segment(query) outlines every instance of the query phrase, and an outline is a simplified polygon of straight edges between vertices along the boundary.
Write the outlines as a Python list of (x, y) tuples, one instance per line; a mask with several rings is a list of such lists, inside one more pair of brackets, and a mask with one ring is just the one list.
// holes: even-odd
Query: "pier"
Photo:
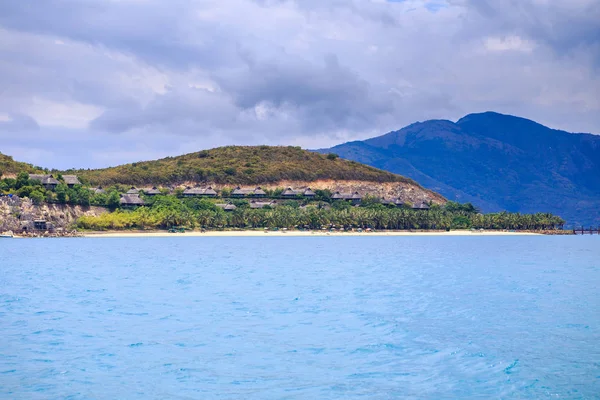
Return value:
[(582, 227), (580, 228), (574, 228), (573, 230), (573, 234), (578, 235), (593, 235), (595, 234), (600, 235), (600, 227), (595, 228), (591, 227), (587, 228)]

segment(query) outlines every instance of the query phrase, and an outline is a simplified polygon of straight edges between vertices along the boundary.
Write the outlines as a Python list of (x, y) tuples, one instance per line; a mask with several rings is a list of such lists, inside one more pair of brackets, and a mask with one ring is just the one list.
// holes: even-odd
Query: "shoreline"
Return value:
[(313, 231), (281, 230), (275, 231), (253, 230), (226, 230), (224, 231), (208, 231), (204, 232), (196, 231), (191, 231), (183, 233), (172, 233), (165, 231), (107, 231), (85, 232), (80, 235), (86, 238), (115, 238), (138, 237), (289, 237), (308, 237), (331, 236), (347, 237), (354, 236), (433, 236), (541, 236), (545, 233), (518, 231), (513, 232), (507, 231), (474, 231), (466, 230), (444, 231), (405, 231), (345, 232), (334, 231), (334, 232), (314, 230)]

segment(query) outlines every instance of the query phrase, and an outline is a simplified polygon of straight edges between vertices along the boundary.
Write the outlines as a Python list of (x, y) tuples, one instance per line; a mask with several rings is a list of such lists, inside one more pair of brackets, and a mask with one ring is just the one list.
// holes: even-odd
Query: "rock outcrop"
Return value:
[(35, 205), (29, 198), (22, 198), (14, 195), (12, 196), (0, 196), (0, 232), (5, 232), (12, 231), (15, 235), (34, 236), (70, 236), (74, 235), (72, 225), (78, 218), (84, 215), (96, 216), (109, 211), (104, 208), (91, 206), (87, 207), (56, 204), (47, 204)]

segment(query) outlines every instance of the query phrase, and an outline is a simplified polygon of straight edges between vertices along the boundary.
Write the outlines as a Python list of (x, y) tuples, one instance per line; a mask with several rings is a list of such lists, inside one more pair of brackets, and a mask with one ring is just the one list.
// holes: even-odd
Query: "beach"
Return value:
[(115, 231), (93, 232), (83, 233), (83, 237), (92, 238), (114, 238), (137, 237), (241, 237), (284, 237), (288, 236), (301, 237), (326, 236), (437, 236), (524, 236), (541, 235), (541, 233), (500, 231), (476, 231), (464, 230), (442, 231), (385, 231), (369, 232), (365, 231), (361, 232), (353, 231), (328, 231), (316, 230), (310, 231), (288, 230), (269, 231), (263, 230), (226, 230), (222, 231), (190, 231), (183, 233), (172, 233), (165, 231)]

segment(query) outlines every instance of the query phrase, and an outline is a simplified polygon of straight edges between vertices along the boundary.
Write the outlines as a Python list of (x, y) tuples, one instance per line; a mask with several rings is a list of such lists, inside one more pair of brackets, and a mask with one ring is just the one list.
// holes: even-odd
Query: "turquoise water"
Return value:
[(463, 398), (580, 399), (600, 398), (600, 236), (590, 237), (447, 237), (169, 238), (0, 240), (0, 399), (320, 399)]

